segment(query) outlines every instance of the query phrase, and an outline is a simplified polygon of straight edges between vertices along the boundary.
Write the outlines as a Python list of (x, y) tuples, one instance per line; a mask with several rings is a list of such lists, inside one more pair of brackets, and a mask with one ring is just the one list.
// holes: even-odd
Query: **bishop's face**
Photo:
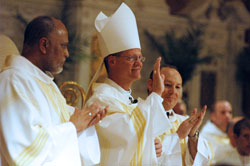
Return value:
[(141, 49), (135, 48), (137, 49), (132, 49), (121, 52), (118, 56), (113, 57), (114, 59), (114, 64), (112, 64), (112, 72), (115, 73), (115, 77), (123, 82), (132, 82), (140, 79), (141, 77), (141, 72), (140, 74), (143, 65), (142, 62), (144, 58), (142, 56)]

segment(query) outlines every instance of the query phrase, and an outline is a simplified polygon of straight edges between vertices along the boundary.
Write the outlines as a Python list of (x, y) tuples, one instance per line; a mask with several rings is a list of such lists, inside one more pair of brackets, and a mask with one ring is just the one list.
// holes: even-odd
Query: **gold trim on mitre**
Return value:
[[(90, 78), (94, 78), (93, 77), (98, 69), (100, 65), (103, 61), (103, 57), (102, 57), (98, 41), (97, 33), (95, 33), (92, 35), (91, 48), (91, 54), (95, 57), (91, 59), (90, 72), (89, 70)], [(105, 68), (102, 68), (102, 69), (98, 78), (96, 81), (99, 82), (103, 82), (107, 76), (107, 73)]]

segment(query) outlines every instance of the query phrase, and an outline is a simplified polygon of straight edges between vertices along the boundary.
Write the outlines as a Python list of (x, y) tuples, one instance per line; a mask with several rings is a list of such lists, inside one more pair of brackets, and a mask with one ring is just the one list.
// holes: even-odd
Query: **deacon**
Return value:
[[(53, 74), (59, 74), (63, 69), (63, 65), (66, 59), (69, 55), (67, 47), (68, 43), (68, 32), (64, 24), (59, 20), (52, 17), (44, 16), (40, 16), (31, 21), (27, 26), (25, 31), (23, 48), (21, 56), (6, 57), (8, 63), (3, 65), (4, 67), (0, 74), (0, 154), (1, 161), (0, 165), (5, 166), (65, 166), (81, 166), (81, 164), (88, 165), (98, 164), (100, 160), (100, 155), (99, 144), (94, 127), (87, 128), (97, 123), (105, 116), (107, 110), (101, 110), (99, 104), (95, 103), (79, 111), (79, 110), (68, 105), (53, 80)], [(2, 52), (2, 56), (8, 55)], [(95, 153), (90, 152), (95, 151)]]

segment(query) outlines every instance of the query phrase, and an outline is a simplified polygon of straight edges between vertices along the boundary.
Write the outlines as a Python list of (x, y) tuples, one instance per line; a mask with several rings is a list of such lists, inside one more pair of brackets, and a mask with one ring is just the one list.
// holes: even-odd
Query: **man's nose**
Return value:
[(142, 64), (145, 60), (145, 57), (141, 56), (135, 56), (135, 57), (134, 61), (137, 62), (135, 61), (140, 61)]
[(174, 94), (175, 93), (175, 89), (172, 85), (169, 89), (169, 93)]
[(64, 57), (65, 56), (67, 59), (69, 57), (69, 53), (68, 49), (66, 49)]
[(226, 113), (226, 116), (227, 120), (231, 120), (231, 114), (230, 113)]
[(138, 57), (136, 57), (134, 61), (135, 66), (136, 65), (138, 65), (142, 66), (142, 62), (140, 58)]

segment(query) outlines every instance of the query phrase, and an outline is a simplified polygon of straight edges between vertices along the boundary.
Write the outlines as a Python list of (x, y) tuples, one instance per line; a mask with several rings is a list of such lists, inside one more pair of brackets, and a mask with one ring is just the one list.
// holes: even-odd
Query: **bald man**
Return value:
[(220, 100), (215, 103), (212, 108), (210, 114), (210, 120), (206, 123), (202, 129), (201, 134), (201, 135), (207, 139), (213, 150), (214, 156), (213, 160), (212, 160), (211, 164), (215, 165), (218, 164), (226, 164), (238, 166), (240, 163), (239, 157), (236, 151), (231, 145), (230, 140), (227, 134), (227, 127), (232, 119), (232, 106), (230, 102), (225, 100)]
[[(195, 108), (192, 114), (188, 119), (188, 117), (176, 114), (173, 110), (174, 107), (181, 98), (182, 94), (182, 78), (178, 70), (173, 66), (161, 66), (160, 74), (165, 77), (164, 84), (164, 90), (162, 94), (163, 101), (162, 103), (164, 108), (166, 112), (165, 116), (170, 120), (172, 128), (159, 136), (156, 140), (160, 140), (162, 143), (162, 149), (163, 151), (161, 157), (159, 158), (159, 162), (161, 166), (175, 166), (180, 165), (185, 166), (193, 165), (195, 166), (202, 165), (204, 166), (209, 164), (211, 157), (210, 149), (208, 147), (206, 140), (199, 136), (198, 130), (202, 122), (205, 115), (206, 110), (206, 106), (204, 106), (201, 112), (197, 114), (197, 110)], [(152, 84), (155, 78), (153, 78), (151, 72), (150, 78), (147, 85), (149, 94), (151, 93), (153, 89)]]

